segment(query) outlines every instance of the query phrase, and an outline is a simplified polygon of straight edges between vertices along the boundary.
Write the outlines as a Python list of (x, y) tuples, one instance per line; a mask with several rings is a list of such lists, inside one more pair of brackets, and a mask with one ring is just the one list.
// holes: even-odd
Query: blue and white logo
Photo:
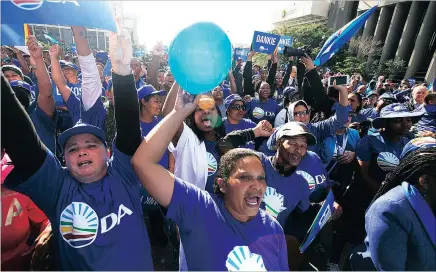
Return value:
[(262, 256), (251, 252), (248, 246), (237, 246), (228, 254), (226, 264), (228, 271), (266, 271), (263, 260)]

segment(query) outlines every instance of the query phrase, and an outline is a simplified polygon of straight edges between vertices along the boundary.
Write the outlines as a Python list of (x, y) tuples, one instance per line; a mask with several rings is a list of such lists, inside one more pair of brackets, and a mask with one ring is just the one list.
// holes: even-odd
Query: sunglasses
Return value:
[(296, 116), (300, 117), (305, 116), (309, 114), (309, 110), (306, 110), (302, 111), (294, 112), (294, 116)]
[(238, 104), (236, 105), (232, 105), (230, 108), (234, 110), (238, 110), (239, 112), (239, 110), (246, 111), (247, 108), (246, 105), (242, 105)]

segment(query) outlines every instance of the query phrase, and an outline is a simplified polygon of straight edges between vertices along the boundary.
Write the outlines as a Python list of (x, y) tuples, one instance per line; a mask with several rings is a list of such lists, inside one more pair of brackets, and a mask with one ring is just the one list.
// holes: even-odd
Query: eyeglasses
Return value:
[(238, 110), (239, 112), (239, 110), (246, 111), (247, 108), (246, 105), (242, 105), (238, 104), (236, 105), (232, 105), (230, 108), (234, 110)]
[(302, 111), (294, 112), (294, 116), (296, 116), (300, 117), (305, 116), (309, 114), (309, 110), (306, 110)]

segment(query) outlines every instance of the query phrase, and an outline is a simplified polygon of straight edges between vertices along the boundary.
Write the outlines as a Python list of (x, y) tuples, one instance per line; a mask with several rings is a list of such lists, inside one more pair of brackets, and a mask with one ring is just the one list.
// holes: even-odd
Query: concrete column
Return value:
[[(360, 28), (356, 34), (356, 36), (362, 36), (365, 26), (364, 26)], [(360, 11), (358, 11), (356, 17), (357, 17), (364, 13), (364, 11), (362, 10)]]
[(381, 8), (381, 10), (379, 18), (375, 32), (374, 39), (375, 41), (379, 41), (384, 42), (388, 32), (394, 10), (394, 7), (390, 6), (385, 6)]
[(381, 64), (388, 60), (393, 59), (398, 48), (399, 43), (404, 26), (406, 22), (407, 17), (410, 7), (410, 3), (406, 2), (401, 2), (396, 4), (393, 16), (385, 42), (383, 49), (382, 56), (381, 54), (380, 64)]
[(411, 6), (408, 17), (406, 21), (400, 42), (396, 54), (396, 59), (404, 60), (407, 63), (413, 50), (413, 46), (415, 43), (415, 39), (421, 25), (422, 19), (424, 15), (425, 10), (429, 3), (427, 2), (414, 1)]
[(409, 78), (413, 76), (421, 67), (425, 61), (425, 58), (429, 58), (429, 47), (430, 43), (433, 38), (435, 32), (436, 26), (436, 2), (431, 1), (429, 5), (426, 12), (425, 16), (416, 40), (412, 55), (410, 59), (408, 68), (406, 72), (405, 78)]
[[(433, 57), (430, 64), (425, 77), (425, 81), (429, 84), (434, 81), (434, 80), (436, 77), (436, 51), (433, 55)], [(433, 88), (436, 89), (436, 87)]]
[[(362, 39), (375, 36), (374, 35), (380, 13), (380, 9), (377, 9), (369, 18), (366, 23), (363, 31), (362, 38)], [(358, 57), (362, 57), (362, 52), (363, 51), (359, 50)]]

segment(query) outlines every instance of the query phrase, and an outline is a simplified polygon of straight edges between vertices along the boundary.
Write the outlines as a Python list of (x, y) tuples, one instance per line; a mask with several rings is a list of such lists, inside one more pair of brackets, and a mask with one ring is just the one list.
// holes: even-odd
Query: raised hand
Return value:
[(162, 56), (163, 52), (163, 46), (161, 42), (157, 42), (155, 46), (153, 48), (153, 55), (160, 56)]
[(61, 54), (61, 49), (58, 44), (54, 44), (56, 45), (52, 45), (49, 50), (49, 54), (51, 59), (58, 59)]
[(278, 62), (278, 58), (276, 53), (274, 54), (273, 54), (271, 59), (273, 63), (277, 63)]
[(200, 97), (201, 96), (195, 96), (190, 94), (179, 87), (177, 96), (174, 108), (175, 111), (187, 117), (190, 114), (195, 110), (198, 104)]
[(248, 55), (247, 61), (252, 61), (253, 56), (257, 53), (256, 52), (252, 50), (251, 50), (249, 54)]
[(38, 41), (35, 36), (29, 36), (26, 44), (28, 48), (31, 58), (36, 59), (42, 58), (42, 54), (43, 50), (42, 46), (38, 43)]
[[(122, 76), (129, 75), (131, 72), (130, 63), (132, 58), (133, 52), (131, 37), (126, 29), (123, 29), (116, 33), (111, 32), (109, 35), (109, 53), (112, 65), (112, 68), (115, 73)], [(118, 22), (119, 30), (121, 28)]]
[(305, 66), (308, 71), (313, 69), (314, 67), (315, 69), (315, 66), (312, 59), (309, 55), (305, 54), (305, 55), (301, 57), (301, 61)]

